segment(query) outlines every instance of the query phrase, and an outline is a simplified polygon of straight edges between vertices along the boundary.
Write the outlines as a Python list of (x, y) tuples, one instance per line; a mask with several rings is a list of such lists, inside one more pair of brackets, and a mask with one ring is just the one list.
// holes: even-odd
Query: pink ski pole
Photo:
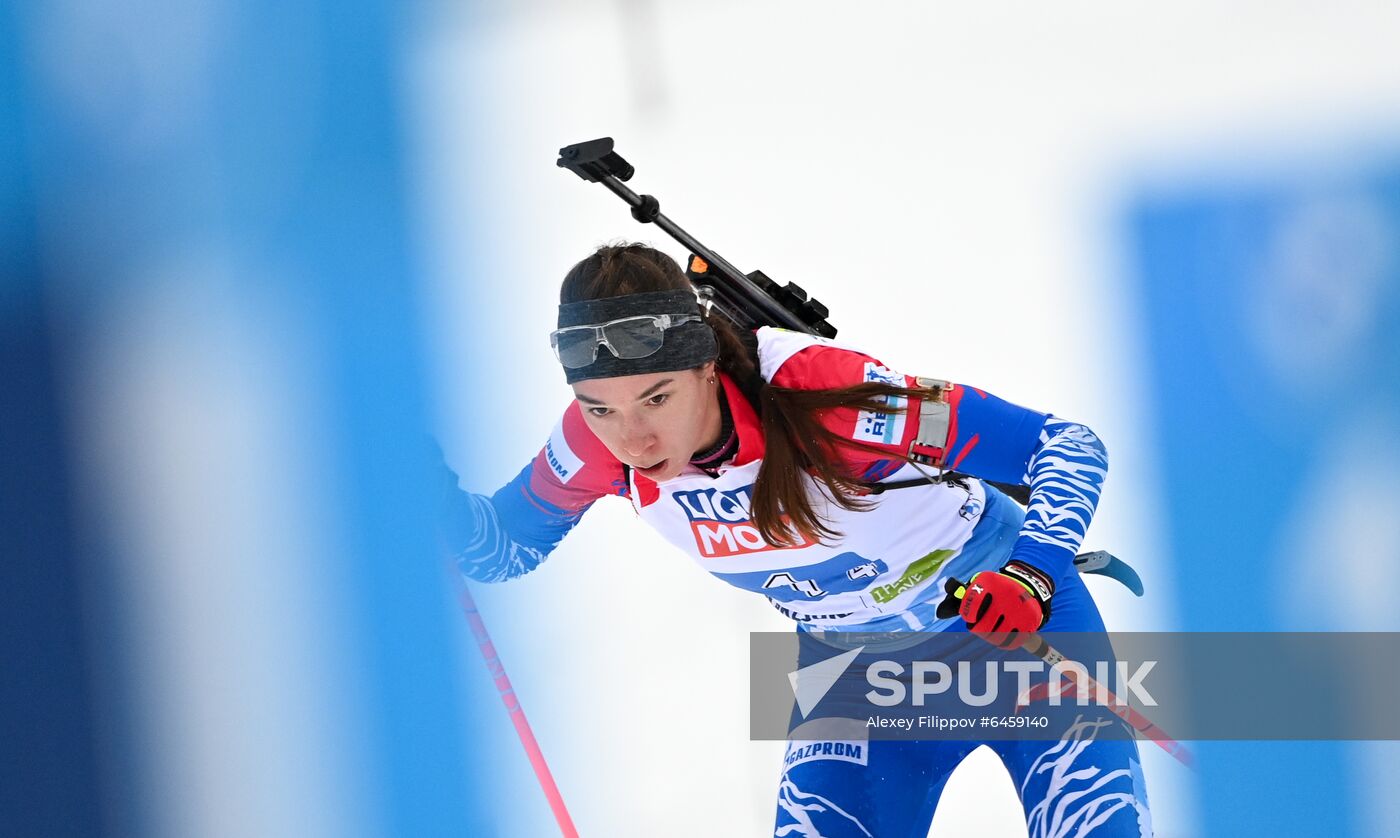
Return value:
[[(1061, 669), (1063, 679), (1070, 682), (1077, 694), (1086, 697), (1096, 694), (1101, 698), (1102, 704), (1136, 731), (1152, 741), (1189, 768), (1194, 767), (1194, 756), (1186, 746), (1170, 737), (1131, 705), (1117, 697), (1105, 686), (1087, 674), (1071, 668)], [(1036, 633), (1030, 633), (1024, 642), (1023, 648), (1052, 667), (1066, 660), (1065, 656)], [(1016, 709), (1017, 714), (1031, 702), (1063, 693), (1062, 685), (1051, 686), (1048, 682), (1031, 688), (1023, 695), (1018, 697)]]
[(532, 766), (564, 838), (578, 838), (578, 833), (517, 698), (465, 581), (454, 567), (451, 572), (458, 585), (458, 597), (473, 634)]

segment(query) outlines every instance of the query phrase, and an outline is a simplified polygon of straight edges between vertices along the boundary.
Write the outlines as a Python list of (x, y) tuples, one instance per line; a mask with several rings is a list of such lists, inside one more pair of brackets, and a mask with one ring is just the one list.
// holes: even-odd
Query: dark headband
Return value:
[[(718, 348), (714, 332), (707, 323), (693, 321), (666, 329), (662, 347), (653, 355), (636, 359), (619, 359), (606, 347), (599, 347), (597, 358), (592, 364), (576, 369), (565, 368), (566, 379), (569, 384), (586, 380), (697, 368), (718, 356)], [(561, 304), (558, 313), (558, 328), (601, 324), (629, 316), (669, 314), (673, 315), (702, 314), (694, 293), (690, 288), (634, 294)]]

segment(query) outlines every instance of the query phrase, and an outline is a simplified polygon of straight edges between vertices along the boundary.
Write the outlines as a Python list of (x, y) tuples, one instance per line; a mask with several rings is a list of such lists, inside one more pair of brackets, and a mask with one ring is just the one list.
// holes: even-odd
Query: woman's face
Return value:
[(589, 427), (617, 458), (651, 480), (659, 482), (678, 476), (694, 454), (717, 442), (721, 424), (721, 415), (717, 395), (718, 383), (709, 383), (715, 374), (712, 362), (698, 369), (589, 380), (572, 385), (583, 415)]

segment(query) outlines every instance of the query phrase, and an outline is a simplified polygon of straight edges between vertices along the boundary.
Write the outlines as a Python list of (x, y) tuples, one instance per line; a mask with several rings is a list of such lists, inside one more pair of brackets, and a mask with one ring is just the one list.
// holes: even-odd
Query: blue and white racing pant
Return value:
[[(778, 791), (775, 835), (779, 838), (922, 838), (927, 834), (944, 785), (955, 768), (973, 749), (986, 745), (1002, 759), (1021, 801), (1030, 838), (1151, 836), (1151, 823), (1137, 747), (1121, 721), (1103, 708), (1065, 703), (1049, 716), (1059, 738), (949, 741), (906, 741), (870, 738), (864, 734), (864, 723), (856, 718), (839, 739), (809, 739), (798, 730), (789, 743)], [(949, 571), (965, 581), (971, 570), (999, 568), (1019, 530), (1022, 510), (995, 490), (988, 490), (988, 508), (970, 546)], [(1051, 618), (1041, 632), (1071, 632), (1101, 635), (1105, 629), (1091, 596), (1073, 569), (1057, 583)], [(851, 646), (830, 634), (802, 636), (798, 666), (806, 666)], [(966, 634), (967, 653), (992, 646), (967, 634), (965, 624), (959, 619), (928, 628)], [(959, 643), (961, 639), (944, 634), (941, 641)]]

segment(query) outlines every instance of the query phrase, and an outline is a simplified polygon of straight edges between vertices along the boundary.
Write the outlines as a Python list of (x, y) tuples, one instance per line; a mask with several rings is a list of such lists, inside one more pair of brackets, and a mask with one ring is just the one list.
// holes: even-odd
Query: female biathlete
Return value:
[[(1101, 617), (1071, 563), (1097, 503), (1106, 468), (1105, 448), (1086, 426), (1025, 409), (970, 386), (919, 379), (890, 370), (875, 358), (830, 340), (767, 327), (742, 335), (724, 317), (703, 310), (680, 265), (658, 250), (635, 244), (603, 247), (573, 267), (564, 280), (553, 346), (575, 396), (541, 452), (517, 477), (490, 497), (460, 491), (453, 475), (441, 525), (448, 549), (466, 577), (487, 583), (506, 580), (534, 570), (595, 501), (608, 495), (626, 498), (643, 520), (725, 582), (765, 595), (807, 637), (893, 636), (905, 632), (974, 632), (1008, 647), (1028, 631), (1103, 633)], [(971, 749), (986, 743), (1000, 756), (1017, 787), (1031, 836), (1137, 836), (1151, 833), (1136, 746), (1130, 737), (1098, 735), (1113, 718), (1079, 722), (1057, 739), (1006, 741), (876, 741), (857, 747), (832, 747), (796, 737), (789, 744), (778, 791), (775, 836), (924, 836), (946, 778)], [(927, 470), (908, 458), (921, 443), (937, 465), (966, 477), (924, 481)], [(959, 611), (938, 613), (946, 582), (967, 579)], [(1025, 511), (988, 482), (1029, 487)], [(803, 665), (816, 643), (803, 641)], [(898, 492), (873, 488), (898, 483)]]

